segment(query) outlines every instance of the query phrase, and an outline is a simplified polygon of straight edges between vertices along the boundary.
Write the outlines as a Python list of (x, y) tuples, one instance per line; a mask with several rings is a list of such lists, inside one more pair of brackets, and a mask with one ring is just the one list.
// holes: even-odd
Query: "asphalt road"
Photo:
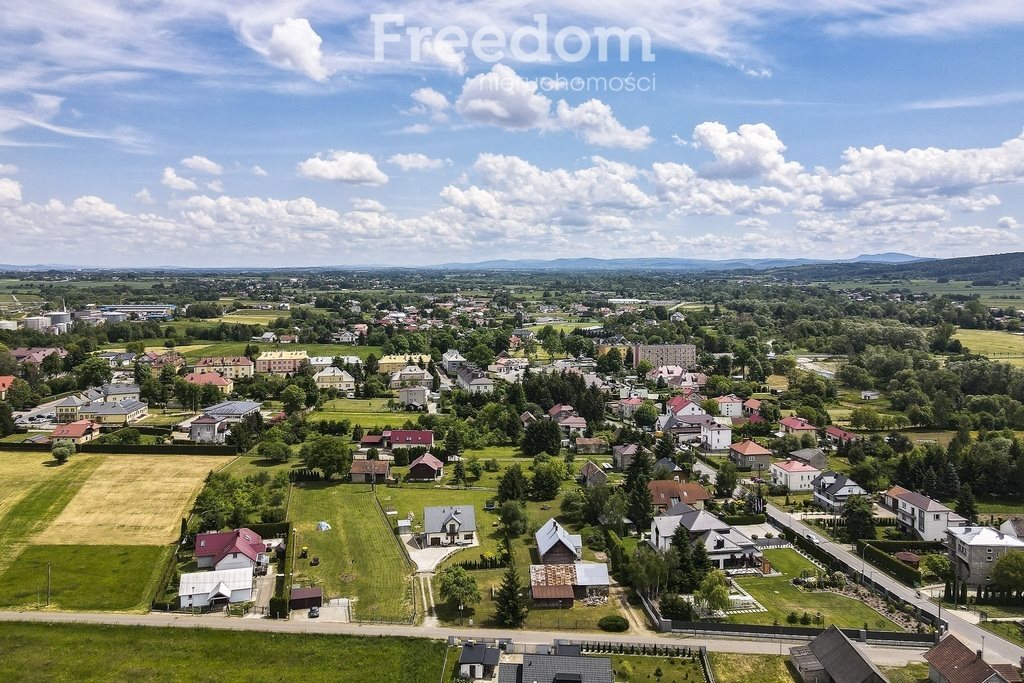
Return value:
[[(174, 613), (125, 614), (115, 613), (37, 612), (0, 612), (0, 622), (26, 621), (31, 622), (99, 624), (127, 626), (190, 628), (207, 628), (225, 630), (294, 633), (341, 634), (371, 637), (386, 636), (446, 640), (451, 636), (467, 639), (509, 639), (517, 643), (550, 644), (557, 639), (581, 641), (589, 640), (607, 643), (676, 645), (694, 648), (705, 645), (709, 651), (749, 654), (784, 655), (797, 641), (772, 640), (710, 639), (688, 637), (680, 634), (654, 635), (624, 635), (620, 634), (459, 628), (436, 626), (388, 625), (369, 625), (320, 621), (307, 619), (285, 621), (251, 618), (230, 618), (219, 615), (194, 616)], [(923, 650), (915, 648), (894, 648), (857, 644), (876, 664), (884, 666), (901, 666), (909, 662), (922, 661)]]
[[(783, 526), (790, 528), (806, 538), (809, 533), (820, 539), (820, 547), (858, 573), (864, 568), (868, 571), (870, 580), (888, 590), (928, 615), (936, 616), (939, 610), (937, 605), (923, 598), (918, 598), (915, 590), (898, 582), (869, 564), (865, 566), (861, 558), (840, 545), (823, 538), (821, 533), (809, 527), (785, 512), (769, 504), (767, 510), (769, 516)], [(948, 624), (948, 631), (955, 635), (973, 650), (984, 650), (986, 661), (1019, 664), (1024, 654), (1024, 649), (1011, 643), (967, 620), (950, 610), (943, 610), (941, 616)]]

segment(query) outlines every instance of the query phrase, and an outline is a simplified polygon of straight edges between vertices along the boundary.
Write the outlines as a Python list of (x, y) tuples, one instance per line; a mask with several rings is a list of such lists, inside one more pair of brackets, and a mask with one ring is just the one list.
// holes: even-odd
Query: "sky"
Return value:
[(133, 267), (421, 265), (494, 259), (581, 257), (844, 257), (892, 251), (936, 258), (1024, 250), (1024, 6), (1019, 0), (570, 0), (556, 2), (221, 0), (110, 2), (103, 0), (41, 0), (0, 5), (0, 263)]

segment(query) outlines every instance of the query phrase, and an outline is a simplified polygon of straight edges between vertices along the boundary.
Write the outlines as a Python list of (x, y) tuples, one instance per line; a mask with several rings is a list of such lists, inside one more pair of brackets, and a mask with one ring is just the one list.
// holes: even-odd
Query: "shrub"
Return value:
[(799, 622), (799, 617), (795, 611), (791, 611), (786, 618), (787, 623), (795, 625)]
[(809, 614), (805, 611), (800, 617), (799, 621), (801, 625), (810, 625), (812, 620)]
[(693, 604), (680, 595), (663, 595), (660, 600), (660, 613), (663, 618), (675, 621), (693, 621)]
[(598, 626), (601, 630), (609, 632), (623, 632), (629, 629), (629, 623), (626, 618), (619, 615), (609, 615), (602, 618), (598, 621)]

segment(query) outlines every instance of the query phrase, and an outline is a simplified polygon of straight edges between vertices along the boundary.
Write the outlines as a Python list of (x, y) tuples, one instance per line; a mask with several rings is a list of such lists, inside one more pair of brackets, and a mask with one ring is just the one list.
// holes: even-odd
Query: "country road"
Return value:
[[(550, 644), (556, 639), (583, 641), (599, 641), (605, 643), (675, 645), (695, 648), (701, 646), (716, 652), (771, 655), (788, 654), (789, 647), (800, 643), (796, 641), (765, 639), (754, 640), (693, 638), (682, 634), (649, 635), (628, 635), (605, 633), (509, 630), (402, 625), (377, 625), (320, 621), (306, 619), (289, 621), (243, 618), (230, 618), (219, 615), (196, 616), (173, 613), (126, 614), (28, 611), (24, 612), (0, 611), (0, 622), (18, 622), (73, 623), (124, 626), (189, 628), (207, 628), (220, 630), (351, 635), (371, 637), (384, 636), (446, 640), (451, 636), (467, 639), (509, 639), (517, 643)], [(857, 644), (879, 666), (902, 666), (910, 662), (923, 661), (923, 649), (886, 647)]]

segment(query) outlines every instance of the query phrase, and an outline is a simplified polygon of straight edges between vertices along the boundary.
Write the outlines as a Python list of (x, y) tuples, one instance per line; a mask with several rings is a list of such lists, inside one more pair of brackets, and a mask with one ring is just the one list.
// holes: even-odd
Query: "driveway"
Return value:
[(272, 572), (264, 576), (259, 576), (255, 578), (255, 595), (254, 608), (246, 617), (262, 618), (268, 612), (270, 600), (274, 593), (276, 577)]
[(406, 545), (410, 557), (416, 566), (418, 573), (433, 572), (439, 563), (449, 556), (465, 548), (479, 547), (479, 539), (475, 537), (472, 544), (468, 545), (446, 546), (436, 546), (420, 547), (420, 536), (411, 534), (402, 534), (399, 539)]

